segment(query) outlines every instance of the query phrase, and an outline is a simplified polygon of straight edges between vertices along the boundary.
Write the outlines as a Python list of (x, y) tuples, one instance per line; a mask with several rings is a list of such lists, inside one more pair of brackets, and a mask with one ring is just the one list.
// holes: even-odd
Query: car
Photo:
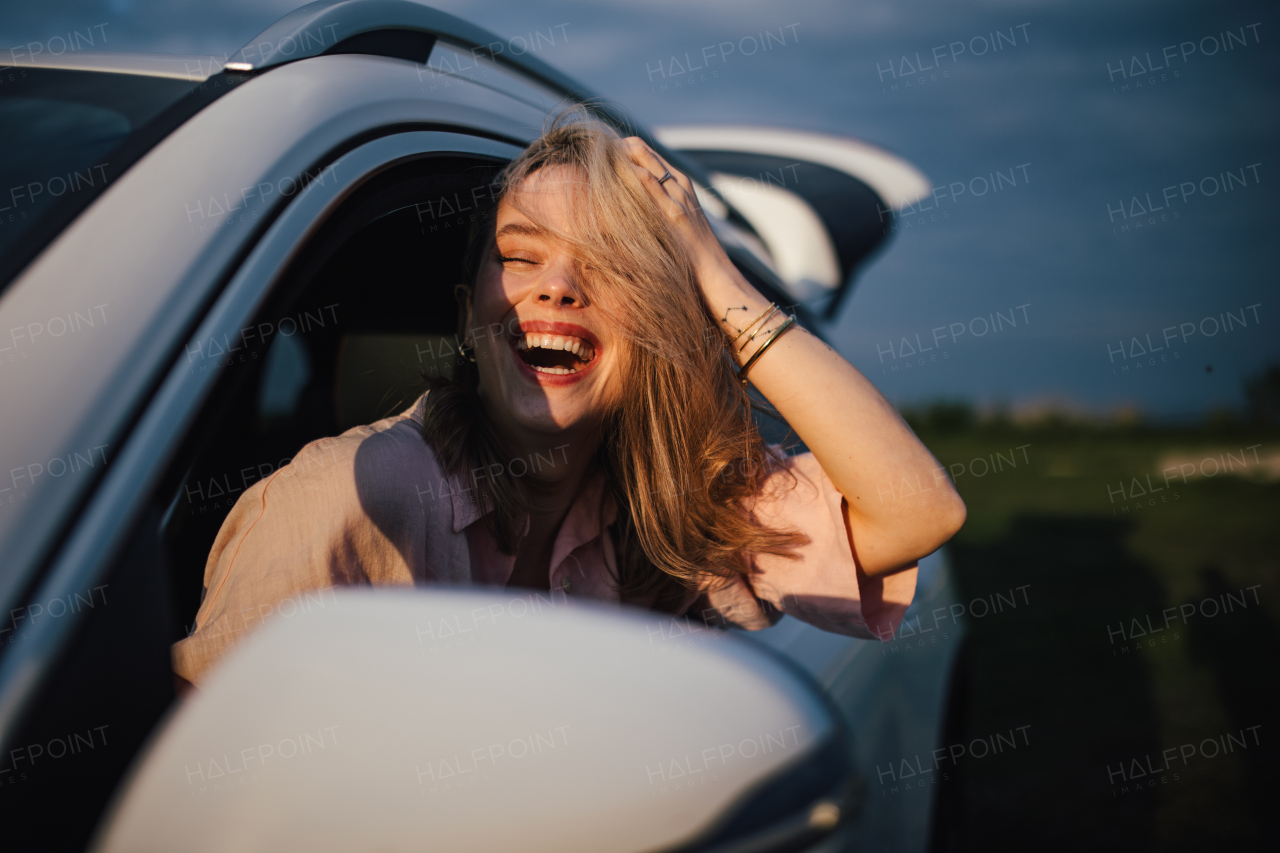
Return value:
[[(725, 250), (756, 287), (815, 329), (838, 307), (859, 266), (883, 246), (895, 213), (930, 192), (927, 180), (905, 160), (859, 141), (773, 128), (686, 126), (648, 130), (539, 59), (464, 21), (410, 0), (325, 0), (294, 10), (228, 58), (70, 52), (14, 55), (0, 74), (0, 110), (13, 148), (0, 165), (0, 385), (3, 474), (0, 483), (0, 735), (0, 803), (8, 841), (45, 850), (346, 848), (431, 834), (470, 849), (643, 850), (923, 850), (951, 833), (945, 781), (904, 783), (901, 768), (945, 743), (963, 707), (963, 604), (943, 551), (922, 560), (917, 593), (899, 635), (879, 644), (824, 632), (788, 617), (763, 632), (715, 631), (688, 621), (574, 603), (510, 628), (494, 625), (481, 647), (423, 651), (421, 625), (539, 603), (510, 590), (339, 591), (295, 619), (271, 612), (193, 698), (176, 701), (168, 647), (188, 632), (201, 599), (205, 556), (236, 497), (310, 441), (403, 410), (424, 373), (448, 372), (458, 356), (454, 297), (469, 221), (498, 173), (565, 103), (582, 103), (626, 133), (641, 136), (691, 177)], [(418, 754), (417, 768), (464, 745), (525, 725), (531, 750), (583, 736), (593, 747), (473, 789), (426, 793), (397, 755)], [(200, 785), (262, 745), (276, 723), (303, 752), (334, 746), (325, 761), (277, 761), (247, 793), (198, 795)], [(754, 739), (770, 760), (720, 766), (706, 789), (675, 781), (697, 755)], [(534, 712), (569, 698), (590, 711), (563, 730)], [(410, 732), (406, 707), (431, 717), (433, 696), (449, 697), (436, 726)], [(631, 679), (583, 678), (583, 661), (631, 667)], [(532, 667), (542, 675), (519, 695), (493, 687), (515, 683)], [(350, 652), (317, 667), (315, 644)], [(392, 813), (403, 836), (378, 836)], [(327, 707), (342, 725), (307, 715)]]

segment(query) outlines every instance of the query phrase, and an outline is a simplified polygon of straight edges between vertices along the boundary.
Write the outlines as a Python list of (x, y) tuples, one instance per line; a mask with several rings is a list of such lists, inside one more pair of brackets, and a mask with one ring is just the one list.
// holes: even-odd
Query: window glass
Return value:
[(128, 119), (117, 111), (87, 104), (67, 103), (45, 98), (0, 98), (0, 126), (5, 128), (4, 152), (0, 160), (0, 252), (16, 239), (26, 226), (60, 198), (102, 185), (106, 179), (106, 156), (125, 139), (132, 127)]
[(259, 422), (265, 426), (274, 420), (289, 418), (294, 414), (302, 392), (311, 378), (310, 359), (304, 346), (292, 336), (278, 335), (266, 357), (263, 380), (259, 391), (258, 406)]
[[(41, 220), (55, 220), (63, 227), (108, 185), (182, 120), (228, 89), (233, 79), (205, 81), (119, 73), (59, 69), (11, 67), (0, 72), (0, 240), (0, 287), (57, 233), (58, 228), (32, 229)], [(190, 112), (161, 115), (195, 91), (201, 95), (189, 100)]]

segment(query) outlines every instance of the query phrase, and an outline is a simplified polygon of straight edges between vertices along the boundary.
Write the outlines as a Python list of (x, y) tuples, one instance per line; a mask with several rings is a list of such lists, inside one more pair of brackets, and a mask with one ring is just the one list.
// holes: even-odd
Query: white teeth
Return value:
[(568, 351), (584, 361), (589, 361), (593, 359), (595, 354), (590, 344), (583, 340), (575, 337), (546, 334), (538, 334), (528, 333), (517, 340), (517, 349), (522, 351), (535, 348)]
[(578, 370), (558, 367), (543, 367), (535, 365), (530, 365), (534, 370), (538, 372), (560, 375), (574, 374)]

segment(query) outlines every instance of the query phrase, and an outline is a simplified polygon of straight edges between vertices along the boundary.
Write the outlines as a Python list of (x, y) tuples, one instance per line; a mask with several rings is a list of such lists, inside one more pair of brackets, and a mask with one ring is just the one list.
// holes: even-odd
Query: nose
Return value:
[(578, 284), (579, 272), (576, 268), (576, 263), (565, 257), (549, 265), (537, 283), (532, 295), (535, 302), (543, 306), (556, 307), (581, 307), (586, 304)]

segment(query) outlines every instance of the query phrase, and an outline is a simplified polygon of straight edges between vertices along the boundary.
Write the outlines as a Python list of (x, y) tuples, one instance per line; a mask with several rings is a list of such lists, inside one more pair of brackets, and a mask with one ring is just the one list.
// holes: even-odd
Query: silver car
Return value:
[(929, 183), (907, 162), (858, 141), (772, 129), (704, 126), (643, 129), (534, 56), (466, 22), (409, 0), (347, 0), (309, 4), (281, 19), (231, 57), (108, 54), (79, 50), (10, 57), (0, 74), (0, 120), (7, 136), (0, 170), (0, 582), (0, 812), (8, 849), (99, 850), (922, 850), (948, 840), (955, 783), (944, 771), (903, 773), (946, 743), (960, 681), (964, 612), (942, 552), (922, 561), (917, 596), (898, 637), (879, 644), (828, 633), (789, 618), (754, 634), (513, 590), (334, 590), (245, 616), (247, 637), (193, 697), (176, 702), (168, 647), (188, 631), (200, 602), (205, 557), (236, 496), (311, 440), (401, 411), (424, 374), (450, 370), (456, 357), (454, 296), (469, 222), (499, 169), (539, 133), (550, 111), (583, 100), (619, 128), (647, 139), (691, 176), (726, 250), (757, 287), (816, 327), (836, 309), (858, 265), (882, 245), (895, 211), (929, 193)]

